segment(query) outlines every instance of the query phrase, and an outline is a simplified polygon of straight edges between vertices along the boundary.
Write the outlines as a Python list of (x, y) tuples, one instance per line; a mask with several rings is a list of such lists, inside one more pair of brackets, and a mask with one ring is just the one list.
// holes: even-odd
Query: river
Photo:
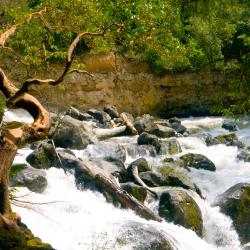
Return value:
[[(41, 194), (34, 193), (25, 188), (18, 188), (16, 195), (20, 201), (18, 206), (13, 205), (13, 210), (19, 213), (24, 223), (26, 223), (33, 233), (44, 241), (49, 243), (57, 250), (78, 250), (119, 249), (123, 250), (138, 249), (142, 245), (146, 246), (151, 239), (146, 236), (141, 235), (140, 230), (131, 231), (131, 225), (140, 225), (149, 230), (153, 229), (163, 236), (167, 236), (177, 250), (238, 250), (242, 249), (237, 234), (232, 225), (231, 220), (220, 212), (219, 207), (213, 206), (217, 196), (235, 184), (242, 182), (250, 182), (250, 163), (237, 160), (238, 148), (221, 144), (207, 147), (203, 139), (192, 136), (178, 138), (182, 151), (177, 157), (188, 152), (200, 153), (208, 157), (216, 166), (216, 172), (192, 169), (188, 174), (201, 190), (206, 200), (201, 199), (196, 193), (189, 191), (190, 195), (195, 199), (202, 212), (204, 231), (203, 240), (192, 231), (165, 221), (160, 223), (140, 218), (131, 211), (117, 208), (106, 202), (104, 197), (99, 193), (88, 190), (79, 191), (76, 187), (74, 177), (71, 173), (65, 174), (63, 170), (55, 168), (46, 169), (48, 188)], [(116, 143), (127, 148), (126, 165), (142, 156), (146, 158), (151, 166), (160, 165), (162, 160), (167, 155), (150, 156), (150, 152), (136, 150), (137, 136), (131, 137), (116, 137), (93, 145), (89, 145), (86, 150), (75, 151), (78, 157), (85, 159), (91, 156), (110, 155), (109, 147)], [(182, 119), (182, 124), (193, 131), (209, 132), (212, 136), (227, 132), (221, 128), (223, 119), (219, 117), (203, 117), (199, 118)], [(244, 143), (249, 144), (250, 122), (245, 120), (239, 123), (240, 130), (235, 133)], [(27, 148), (19, 150), (14, 163), (22, 163), (31, 150)], [(157, 209), (157, 202), (148, 201), (148, 205), (153, 209)], [(5, 115), (5, 119), (13, 119), (13, 114), (9, 112)], [(122, 240), (126, 241), (124, 245)]]

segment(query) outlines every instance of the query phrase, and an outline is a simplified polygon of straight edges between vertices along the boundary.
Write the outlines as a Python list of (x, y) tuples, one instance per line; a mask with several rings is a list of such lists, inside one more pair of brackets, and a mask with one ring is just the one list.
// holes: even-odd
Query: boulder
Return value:
[(162, 179), (163, 183), (167, 186), (179, 187), (192, 190), (196, 192), (201, 196), (202, 195), (200, 189), (193, 183), (191, 179), (185, 171), (183, 171), (177, 167), (167, 166), (165, 166), (161, 168)]
[(224, 120), (222, 125), (222, 129), (223, 128), (231, 132), (236, 131), (238, 130), (238, 126), (237, 125), (234, 121), (230, 120)]
[(143, 172), (139, 173), (139, 176), (141, 179), (147, 186), (152, 187), (164, 186), (167, 185), (161, 175), (152, 171), (145, 171), (147, 172)]
[(250, 162), (250, 150), (246, 150), (248, 149), (240, 151), (238, 155), (237, 154), (237, 159), (247, 162)]
[(54, 164), (54, 163), (57, 158), (57, 156), (54, 148), (53, 145), (45, 141), (39, 145), (37, 149), (35, 149), (32, 153), (27, 156), (26, 161), (33, 167), (39, 169), (47, 169), (55, 165)]
[(106, 127), (108, 127), (110, 123), (111, 119), (110, 115), (103, 111), (101, 111), (94, 109), (90, 109), (89, 111), (88, 109), (88, 114), (89, 114), (95, 118), (98, 122)]
[[(10, 180), (10, 185), (13, 186), (18, 186), (20, 185), (28, 188), (30, 191), (38, 193), (42, 193), (46, 188), (48, 184), (47, 181), (46, 176), (46, 172), (43, 170), (37, 169), (30, 167), (28, 167), (24, 169), (20, 171), (19, 171), (14, 175), (16, 176), (12, 176)], [(13, 167), (15, 168), (18, 167), (14, 165)]]
[(138, 145), (153, 145), (155, 148), (157, 152), (159, 152), (161, 147), (161, 143), (159, 139), (158, 140), (157, 136), (149, 134), (149, 133), (144, 132), (140, 134), (137, 140)]
[(104, 112), (105, 112), (113, 119), (115, 118), (119, 118), (120, 116), (118, 111), (116, 107), (114, 106), (108, 105), (104, 107)]
[(180, 157), (180, 165), (183, 167), (187, 168), (191, 168), (202, 169), (210, 171), (215, 171), (216, 169), (214, 163), (205, 156), (200, 154), (189, 153)]
[(89, 129), (85, 126), (85, 123), (75, 119), (67, 115), (61, 120), (53, 123), (53, 125), (49, 134), (49, 137), (54, 140), (56, 147), (66, 148), (77, 149), (84, 149), (93, 141), (90, 135)]
[(161, 138), (168, 138), (177, 136), (177, 135), (176, 131), (172, 128), (156, 124), (157, 125), (154, 125), (150, 132), (152, 134), (157, 136)]
[(229, 134), (225, 134), (219, 135), (214, 138), (217, 142), (219, 144), (224, 144), (228, 146), (236, 146), (240, 148), (244, 148), (245, 145), (241, 142), (238, 139), (238, 138), (235, 133), (227, 133)]
[(137, 166), (139, 174), (140, 172), (144, 172), (152, 170), (151, 169), (148, 164), (147, 160), (144, 158), (138, 158), (138, 159), (130, 163), (128, 167), (127, 168), (128, 173), (131, 178), (132, 174), (131, 176), (131, 170), (133, 166)]
[(66, 112), (65, 114), (71, 116), (71, 117), (81, 121), (87, 121), (94, 120), (94, 117), (87, 113), (83, 113), (76, 109), (77, 108), (71, 107), (70, 107)]
[(143, 250), (173, 250), (177, 248), (175, 246), (174, 248), (174, 243), (164, 234), (155, 226), (140, 222), (134, 222), (130, 221), (126, 223), (127, 224), (122, 223), (118, 230), (119, 234), (117, 238), (117, 242), (119, 242), (123, 245), (125, 245), (126, 249)]
[(174, 117), (172, 118), (171, 118), (168, 120), (169, 124), (170, 127), (174, 129), (177, 133), (184, 134), (187, 130), (187, 128), (181, 124), (181, 122), (178, 118)]
[(121, 183), (121, 185), (122, 189), (123, 189), (134, 197), (141, 202), (144, 203), (145, 200), (147, 196), (147, 192), (146, 188), (143, 187), (138, 185), (131, 182), (127, 182), (129, 183)]
[(165, 140), (161, 142), (161, 146), (159, 154), (164, 155), (174, 155), (182, 152), (182, 151), (179, 141), (175, 138), (171, 138), (166, 140)]
[(205, 142), (207, 146), (211, 146), (216, 145), (218, 144), (217, 140), (213, 138), (213, 136), (209, 133), (199, 132), (201, 133), (197, 133), (193, 135), (198, 138), (199, 138)]
[(21, 222), (18, 222), (18, 230), (13, 226), (14, 227), (4, 225), (4, 223), (1, 218), (0, 223), (0, 249), (3, 250), (56, 250), (50, 245), (42, 242), (40, 238), (34, 236), (30, 230), (28, 229), (26, 225)]
[(97, 158), (93, 158), (89, 160), (96, 166), (106, 172), (107, 175), (116, 177), (121, 183), (123, 182), (127, 182), (128, 180), (128, 174), (125, 166), (123, 162), (122, 161), (118, 161), (117, 159), (112, 161), (110, 158), (108, 160), (110, 161), (108, 161), (104, 159)]
[(134, 122), (134, 126), (137, 130), (140, 135), (142, 132), (146, 132), (150, 133), (150, 132), (154, 127), (155, 126), (154, 122), (154, 118), (148, 114), (144, 114), (143, 116), (139, 117), (136, 118)]
[(170, 189), (170, 190), (163, 192), (160, 197), (159, 208), (159, 215), (164, 218), (168, 221), (177, 224), (194, 231), (201, 237), (203, 233), (203, 226), (202, 215), (200, 209), (192, 197), (188, 193), (183, 190), (175, 189)]
[(250, 183), (240, 183), (233, 186), (226, 191), (217, 198), (217, 202), (214, 204), (220, 206), (221, 212), (225, 214), (231, 218), (233, 222), (235, 228), (238, 233), (241, 243), (244, 244), (250, 241), (250, 229), (249, 231), (250, 225)]

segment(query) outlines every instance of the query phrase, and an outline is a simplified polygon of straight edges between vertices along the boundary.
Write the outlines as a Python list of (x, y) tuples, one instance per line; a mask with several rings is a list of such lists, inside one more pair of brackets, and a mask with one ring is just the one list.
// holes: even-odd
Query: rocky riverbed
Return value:
[[(247, 118), (237, 122), (218, 117), (208, 118), (179, 119), (175, 117), (168, 119), (160, 119), (147, 114), (136, 118), (127, 113), (120, 114), (115, 107), (106, 106), (104, 110), (91, 110), (84, 112), (71, 108), (59, 115), (52, 114), (53, 126), (47, 139), (20, 151), (12, 168), (11, 179), (11, 187), (18, 187), (14, 194), (14, 208), (33, 232), (57, 249), (199, 249), (221, 249), (225, 250), (248, 249), (250, 219), (249, 215), (250, 189), (250, 143), (248, 135), (250, 124)], [(6, 112), (5, 119), (15, 114)]]

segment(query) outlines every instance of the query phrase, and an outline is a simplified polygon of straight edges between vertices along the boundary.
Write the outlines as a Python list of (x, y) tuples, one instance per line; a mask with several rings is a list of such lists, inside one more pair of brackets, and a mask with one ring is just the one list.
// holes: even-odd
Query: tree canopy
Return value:
[[(244, 100), (241, 107), (237, 106), (239, 112), (248, 112), (249, 102), (248, 98), (250, 35), (250, 2), (246, 0), (140, 0), (133, 1), (123, 0), (19, 0), (3, 0), (0, 4), (0, 28), (3, 32), (9, 25), (20, 24), (16, 32), (8, 41), (6, 46), (1, 53), (3, 58), (15, 57), (18, 62), (24, 64), (30, 74), (34, 72), (47, 70), (50, 65), (64, 62), (68, 47), (72, 40), (82, 31), (87, 30), (91, 32), (97, 32), (112, 23), (119, 23), (124, 25), (118, 30), (115, 26), (108, 32), (104, 39), (93, 39), (87, 36), (78, 46), (76, 54), (105, 52), (114, 49), (124, 56), (135, 58), (148, 64), (153, 73), (163, 75), (169, 72), (179, 72), (204, 69), (236, 72), (240, 72), (241, 77), (234, 85), (234, 91), (227, 96), (233, 103), (237, 103), (239, 99)], [(74, 68), (84, 68), (80, 60), (76, 60)], [(27, 17), (31, 13), (38, 12), (42, 10), (43, 12), (31, 19)], [(233, 105), (230, 112), (234, 109)]]

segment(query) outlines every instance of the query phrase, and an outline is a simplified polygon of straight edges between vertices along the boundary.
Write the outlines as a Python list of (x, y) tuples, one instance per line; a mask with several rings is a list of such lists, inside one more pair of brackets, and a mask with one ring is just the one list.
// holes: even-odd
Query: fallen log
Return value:
[(124, 190), (112, 181), (106, 177), (102, 174), (97, 174), (95, 177), (95, 181), (96, 185), (103, 189), (107, 192), (113, 197), (125, 208), (132, 209), (138, 215), (145, 219), (150, 220), (154, 220), (160, 222), (164, 220), (156, 214), (151, 210), (140, 202), (135, 198), (129, 194)]
[(140, 185), (150, 192), (156, 197), (158, 198), (158, 194), (154, 191), (149, 188), (143, 181), (139, 176), (138, 171), (138, 167), (135, 165), (134, 164), (131, 168), (131, 173), (133, 177), (135, 183), (136, 183)]
[(130, 121), (125, 113), (121, 113), (120, 116), (123, 120), (124, 123), (128, 128), (132, 135), (137, 135), (138, 133), (138, 132), (134, 126)]
[(109, 129), (103, 129), (99, 128), (93, 129), (93, 132), (98, 139), (105, 139), (119, 135), (126, 131), (126, 127), (127, 128), (124, 124), (124, 126), (117, 127)]

